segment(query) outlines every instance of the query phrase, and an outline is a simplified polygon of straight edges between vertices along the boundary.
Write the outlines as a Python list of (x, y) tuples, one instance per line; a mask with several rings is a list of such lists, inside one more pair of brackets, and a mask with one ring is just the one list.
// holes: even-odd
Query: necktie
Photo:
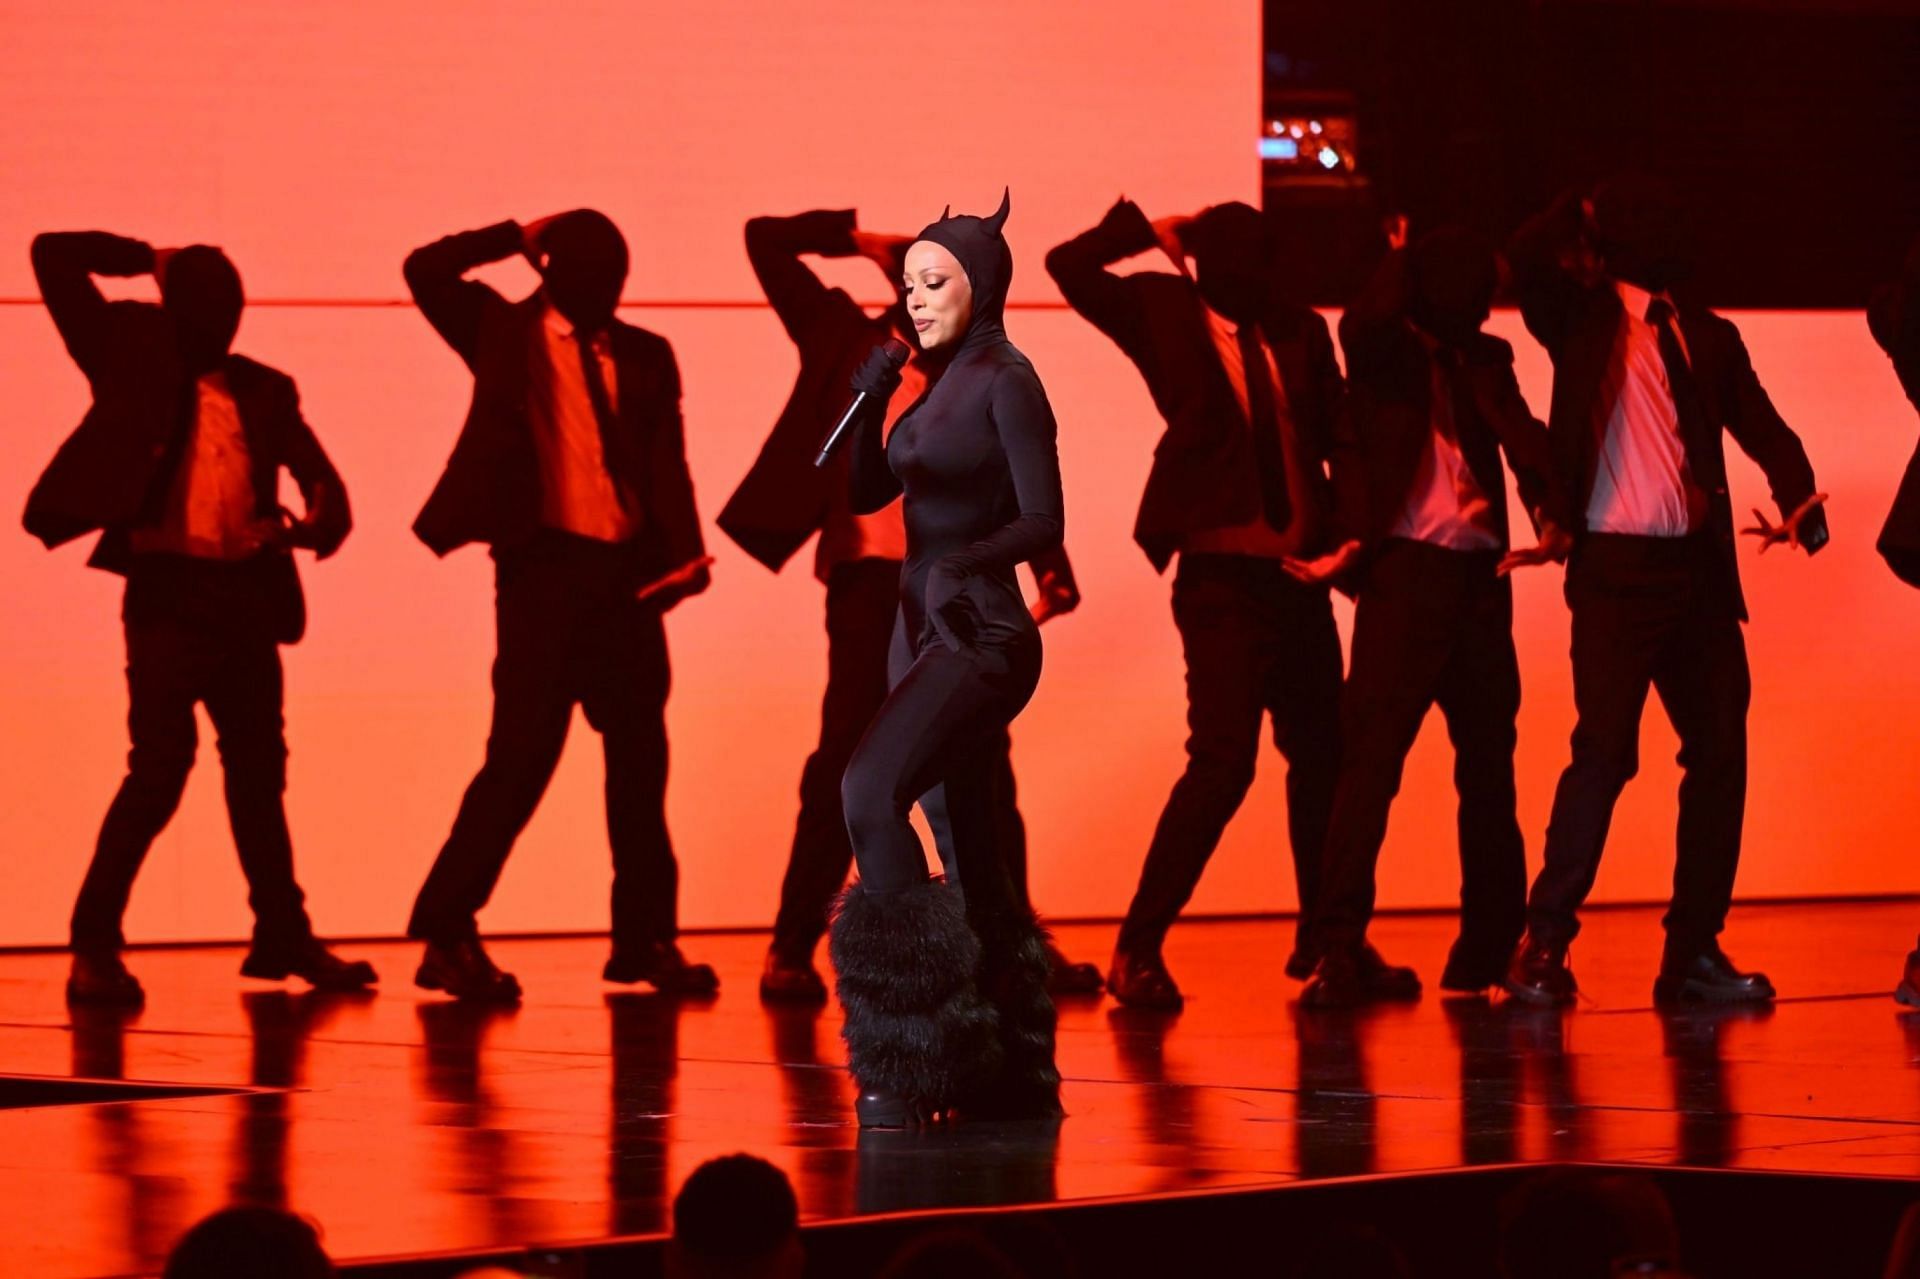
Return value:
[(639, 469), (628, 454), (608, 392), (592, 336), (575, 330), (574, 336), (578, 349), (585, 383), (599, 430), (604, 465), (613, 480), (617, 498), (623, 511), (632, 514), (635, 495), (640, 492)]
[(1687, 497), (1690, 525), (1697, 529), (1705, 513), (1705, 488), (1719, 485), (1718, 452), (1697, 383), (1675, 327), (1673, 306), (1664, 299), (1654, 298), (1649, 305), (1645, 320), (1656, 329), (1658, 345), (1675, 407), (1678, 426), (1690, 473)]
[(1245, 375), (1249, 417), (1265, 518), (1275, 531), (1284, 533), (1291, 521), (1291, 507), (1287, 489), (1286, 468), (1276, 397), (1266, 354), (1257, 325), (1249, 324), (1238, 328), (1237, 337)]

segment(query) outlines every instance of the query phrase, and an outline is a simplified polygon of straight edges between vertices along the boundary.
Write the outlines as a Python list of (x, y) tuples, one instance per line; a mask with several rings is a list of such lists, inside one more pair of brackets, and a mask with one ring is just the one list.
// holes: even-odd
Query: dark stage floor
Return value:
[[(1772, 974), (1784, 997), (1772, 1012), (1660, 1016), (1648, 1004), (1659, 939), (1656, 911), (1596, 913), (1573, 956), (1587, 998), (1564, 1015), (1440, 997), (1356, 1016), (1303, 1013), (1281, 971), (1290, 923), (1194, 923), (1177, 930), (1168, 955), (1191, 1000), (1180, 1017), (1132, 1014), (1101, 998), (1062, 1006), (1060, 1053), (1070, 1117), (1053, 1132), (1014, 1127), (862, 1140), (853, 1125), (834, 1013), (768, 1012), (755, 995), (762, 936), (691, 937), (686, 950), (720, 968), (720, 998), (685, 1005), (601, 985), (599, 940), (501, 942), (494, 952), (529, 991), (519, 1011), (482, 1013), (424, 997), (411, 986), (412, 946), (347, 947), (382, 966), (386, 993), (345, 1001), (251, 985), (234, 976), (240, 952), (215, 948), (134, 954), (150, 1003), (139, 1015), (71, 1017), (62, 1002), (63, 955), (0, 956), (0, 1066), (7, 1074), (234, 1088), (240, 1092), (52, 1105), (46, 1088), (1, 1079), (0, 1272), (107, 1276), (153, 1269), (185, 1225), (232, 1198), (284, 1204), (317, 1218), (337, 1259), (384, 1257), (660, 1233), (673, 1189), (703, 1159), (740, 1149), (762, 1154), (789, 1171), (810, 1221), (947, 1206), (1145, 1196), (1519, 1161), (1574, 1160), (1900, 1177), (1920, 1176), (1920, 1020), (1887, 997), (1920, 919), (1920, 905), (1750, 907), (1735, 912), (1728, 949)], [(1374, 934), (1385, 953), (1436, 977), (1453, 926), (1451, 918), (1384, 919)], [(1060, 928), (1068, 953), (1105, 961), (1111, 928)]]

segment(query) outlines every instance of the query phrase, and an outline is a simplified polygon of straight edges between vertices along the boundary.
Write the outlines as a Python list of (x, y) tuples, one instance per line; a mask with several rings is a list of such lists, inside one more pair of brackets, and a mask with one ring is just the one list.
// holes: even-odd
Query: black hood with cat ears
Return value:
[(923, 229), (915, 239), (939, 244), (953, 254), (965, 272), (972, 289), (972, 317), (956, 354), (987, 343), (1005, 340), (1004, 313), (1012, 272), (1012, 253), (1001, 232), (1010, 212), (1010, 190), (1006, 190), (997, 212), (985, 218), (969, 215), (951, 215), (949, 206), (940, 219)]

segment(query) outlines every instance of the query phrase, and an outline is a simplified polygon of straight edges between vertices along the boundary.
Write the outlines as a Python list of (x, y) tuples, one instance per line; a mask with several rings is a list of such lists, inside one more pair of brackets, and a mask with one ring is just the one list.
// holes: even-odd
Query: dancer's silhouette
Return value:
[[(1283, 568), (1284, 556), (1317, 556), (1327, 545), (1331, 499), (1325, 468), (1344, 391), (1326, 322), (1310, 309), (1285, 300), (1278, 275), (1277, 235), (1264, 214), (1237, 202), (1155, 224), (1124, 198), (1091, 230), (1051, 250), (1046, 265), (1070, 305), (1110, 337), (1139, 368), (1166, 423), (1139, 511), (1134, 535), (1158, 571), (1180, 554), (1172, 605), (1187, 661), (1188, 763), (1160, 816), (1107, 980), (1122, 1003), (1178, 1009), (1182, 997), (1162, 958), (1162, 943), (1252, 783), (1263, 719), (1271, 716), (1275, 743), (1287, 762), (1288, 832), (1303, 918), (1313, 910), (1338, 758), (1341, 653), (1326, 586), (1300, 582)], [(1111, 265), (1159, 246), (1179, 271), (1116, 274)], [(1303, 927), (1286, 969), (1302, 979), (1313, 969)]]
[[(463, 998), (517, 1000), (519, 983), (492, 963), (481, 945), (475, 920), (556, 767), (576, 703), (602, 738), (605, 753), (607, 821), (614, 865), (609, 982), (649, 982), (663, 990), (705, 994), (718, 986), (711, 967), (686, 962), (677, 945), (677, 867), (666, 824), (668, 654), (662, 614), (708, 584), (708, 571), (684, 449), (678, 370), (667, 340), (614, 316), (628, 266), (627, 244), (610, 219), (579, 209), (523, 227), (511, 221), (442, 239), (409, 255), (404, 276), (423, 314), (475, 374), (472, 405), (445, 472), (413, 526), (437, 555), (471, 542), (489, 543), (495, 563), (497, 643), (493, 714), (485, 759), (413, 909), (408, 933), (428, 944), (416, 981)], [(466, 274), (483, 264), (523, 254), (541, 275), (541, 288), (515, 304)]]
[(1559, 781), (1545, 843), (1544, 866), (1529, 895), (1528, 935), (1504, 983), (1516, 997), (1543, 1003), (1571, 1002), (1577, 988), (1566, 958), (1582, 905), (1595, 880), (1615, 801), (1637, 769), (1640, 718), (1649, 688), (1657, 690), (1681, 741), (1677, 861), (1656, 999), (1730, 1002), (1772, 999), (1774, 989), (1763, 975), (1736, 970), (1717, 942), (1731, 901), (1744, 815), (1750, 677), (1742, 629), (1747, 612), (1739, 580), (1723, 431), (1762, 468), (1784, 520), (1777, 526), (1755, 512), (1762, 552), (1778, 542), (1816, 552), (1828, 539), (1825, 516), (1807, 455), (1762, 388), (1735, 326), (1674, 292), (1691, 258), (1683, 207), (1671, 190), (1653, 179), (1626, 175), (1606, 182), (1587, 199), (1571, 191), (1516, 233), (1508, 252), (1524, 320), (1555, 364), (1549, 432), (1557, 477), (1568, 501), (1574, 542), (1566, 575), (1576, 712), (1571, 762)]
[[(220, 249), (200, 245), (172, 251), (103, 232), (41, 234), (32, 245), (32, 264), (49, 313), (94, 393), (89, 412), (37, 482), (26, 507), (25, 528), (50, 546), (99, 530), (91, 565), (124, 575), (130, 750), (127, 773), (106, 817), (71, 919), (71, 1002), (137, 1004), (144, 992), (121, 958), (123, 916), (140, 863), (178, 806), (197, 748), (195, 706), (204, 705), (216, 731), (228, 810), (256, 924), (242, 975), (277, 980), (295, 974), (322, 988), (358, 988), (376, 980), (370, 964), (336, 958), (314, 936), (296, 880), (283, 800), (287, 756), (280, 647), (302, 637), (306, 613), (291, 551), (302, 546), (324, 559), (338, 549), (352, 525), (343, 483), (302, 416), (293, 379), (231, 350), (245, 301), (240, 276)], [(151, 275), (160, 283), (161, 303), (107, 302), (92, 277)], [(278, 476), (285, 467), (303, 494), (305, 514), (292, 517), (278, 502)]]

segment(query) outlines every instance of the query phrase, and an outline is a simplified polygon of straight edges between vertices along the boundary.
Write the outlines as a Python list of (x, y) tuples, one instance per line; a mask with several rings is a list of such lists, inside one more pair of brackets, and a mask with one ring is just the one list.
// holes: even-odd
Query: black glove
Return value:
[(850, 384), (854, 391), (863, 392), (882, 403), (887, 402), (903, 380), (899, 365), (888, 351), (886, 342), (874, 347), (852, 376)]
[(928, 574), (924, 599), (927, 616), (938, 637), (952, 652), (960, 653), (970, 647), (975, 637), (977, 610), (972, 600), (967, 597), (967, 582), (978, 571), (972, 560), (964, 554), (954, 554), (945, 557), (934, 564)]

